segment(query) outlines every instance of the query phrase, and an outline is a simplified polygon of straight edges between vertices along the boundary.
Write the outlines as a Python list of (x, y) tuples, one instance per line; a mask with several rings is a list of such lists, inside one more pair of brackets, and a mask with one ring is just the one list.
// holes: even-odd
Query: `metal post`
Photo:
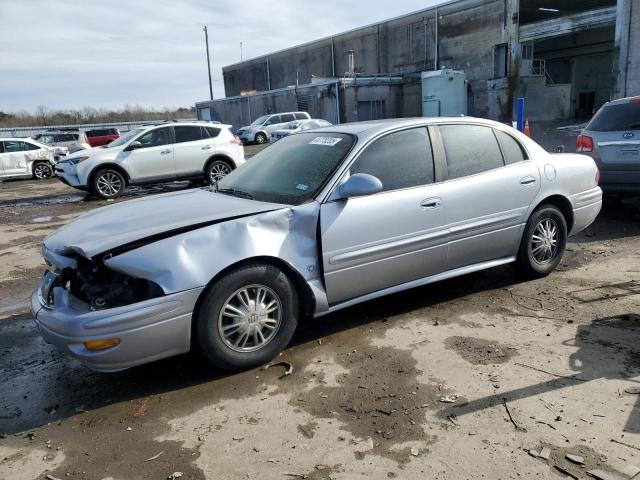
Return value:
[(435, 47), (434, 58), (434, 70), (439, 70), (439, 15), (438, 6), (435, 9), (435, 44), (434, 49)]
[(335, 55), (335, 50), (334, 39), (335, 38), (331, 37), (331, 55), (332, 73), (332, 77), (336, 77)]
[(267, 89), (270, 90), (271, 90), (271, 84), (270, 71), (270, 67), (269, 56), (267, 56), (266, 59), (267, 77)]
[(242, 63), (243, 60), (243, 43), (241, 40), (240, 45), (240, 59)]
[(208, 35), (207, 26), (204, 26), (203, 28), (205, 35), (206, 50), (207, 60), (208, 73), (209, 81), (210, 99), (213, 100), (213, 94), (212, 79), (211, 74), (210, 55), (209, 48)]
[(340, 112), (340, 103), (339, 96), (340, 80), (336, 81), (336, 117), (337, 119), (336, 124), (340, 124), (341, 123)]
[(524, 127), (525, 105), (525, 98), (521, 97), (517, 99), (517, 130), (521, 132), (524, 132)]

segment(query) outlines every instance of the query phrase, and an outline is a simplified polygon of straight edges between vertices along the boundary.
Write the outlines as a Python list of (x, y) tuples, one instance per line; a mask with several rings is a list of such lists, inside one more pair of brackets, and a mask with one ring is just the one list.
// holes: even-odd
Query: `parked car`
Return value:
[(286, 124), (295, 120), (304, 120), (312, 118), (307, 112), (285, 112), (287, 113), (272, 114), (261, 116), (248, 126), (242, 127), (236, 133), (245, 144), (252, 143), (263, 144), (269, 141), (270, 136), (272, 132), (281, 128)]
[(0, 138), (0, 178), (23, 177), (32, 177), (36, 179), (46, 179), (53, 175), (56, 156), (66, 154), (66, 147), (51, 147), (28, 138)]
[(309, 120), (296, 120), (287, 124), (281, 129), (277, 130), (271, 133), (270, 144), (289, 135), (317, 128), (331, 126), (331, 123), (322, 119), (311, 119)]
[(50, 146), (55, 146), (66, 147), (69, 153), (73, 153), (90, 148), (87, 138), (83, 132), (68, 130), (51, 130), (44, 133), (33, 136), (32, 139)]
[(591, 156), (595, 161), (601, 173), (600, 185), (605, 194), (616, 196), (640, 195), (640, 97), (633, 97), (608, 102), (600, 109), (576, 139), (576, 151)]
[(183, 179), (203, 178), (209, 182), (215, 182), (245, 162), (241, 141), (232, 134), (229, 125), (216, 124), (205, 122), (182, 122), (178, 124), (165, 124), (145, 126), (133, 130), (104, 146), (75, 153), (57, 163), (56, 175), (65, 183), (75, 188), (92, 192), (103, 199), (114, 198), (122, 194), (128, 185), (150, 184)]
[(568, 237), (591, 225), (601, 209), (601, 191), (597, 184), (598, 171), (592, 158), (575, 154), (550, 154), (526, 136), (502, 124), (486, 120), (460, 117), (388, 120), (340, 125), (289, 136), (264, 150), (217, 183), (217, 188), (192, 190), (150, 197), (95, 210), (45, 238), (42, 252), (50, 268), (31, 298), (32, 311), (43, 338), (92, 368), (105, 371), (118, 370), (185, 352), (195, 344), (216, 367), (229, 370), (248, 369), (269, 361), (289, 343), (300, 317), (324, 315), (383, 295), (499, 265), (514, 263), (527, 278), (548, 275), (562, 259)]
[(102, 146), (120, 137), (120, 131), (116, 128), (98, 128), (94, 129), (85, 130), (85, 134), (88, 142), (91, 147), (97, 147)]

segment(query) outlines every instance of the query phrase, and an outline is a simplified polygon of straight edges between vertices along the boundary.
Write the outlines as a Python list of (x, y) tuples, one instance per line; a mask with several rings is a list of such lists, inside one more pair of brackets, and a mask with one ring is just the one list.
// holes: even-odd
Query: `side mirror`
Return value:
[(345, 199), (369, 195), (377, 193), (383, 190), (382, 182), (376, 177), (370, 174), (358, 173), (350, 176), (348, 180), (338, 187), (336, 193), (338, 194), (332, 199)]
[(127, 150), (129, 151), (141, 148), (142, 146), (142, 144), (138, 141), (134, 141), (128, 146)]

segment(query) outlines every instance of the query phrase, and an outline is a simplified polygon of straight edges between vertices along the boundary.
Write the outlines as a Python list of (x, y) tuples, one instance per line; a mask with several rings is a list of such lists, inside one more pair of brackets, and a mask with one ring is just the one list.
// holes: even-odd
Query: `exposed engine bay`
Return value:
[(66, 268), (62, 271), (61, 282), (72, 295), (90, 305), (91, 310), (103, 310), (131, 304), (158, 297), (164, 296), (164, 292), (156, 283), (142, 279), (137, 279), (128, 275), (111, 270), (101, 263), (77, 257), (77, 269)]

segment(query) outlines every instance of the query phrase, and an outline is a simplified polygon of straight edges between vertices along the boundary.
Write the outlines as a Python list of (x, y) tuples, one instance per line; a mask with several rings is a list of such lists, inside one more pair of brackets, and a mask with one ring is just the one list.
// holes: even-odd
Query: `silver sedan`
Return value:
[(196, 344), (215, 366), (229, 370), (247, 369), (265, 363), (285, 348), (303, 316), (321, 316), (380, 296), (511, 262), (528, 278), (547, 275), (560, 263), (568, 237), (591, 225), (601, 209), (602, 193), (597, 184), (598, 171), (592, 158), (574, 154), (549, 154), (526, 136), (502, 124), (474, 118), (420, 118), (348, 124), (291, 135), (255, 156), (210, 189), (197, 189), (134, 200), (90, 212), (44, 239), (43, 253), (49, 268), (32, 297), (32, 313), (44, 338), (95, 370), (114, 371), (189, 351)]

